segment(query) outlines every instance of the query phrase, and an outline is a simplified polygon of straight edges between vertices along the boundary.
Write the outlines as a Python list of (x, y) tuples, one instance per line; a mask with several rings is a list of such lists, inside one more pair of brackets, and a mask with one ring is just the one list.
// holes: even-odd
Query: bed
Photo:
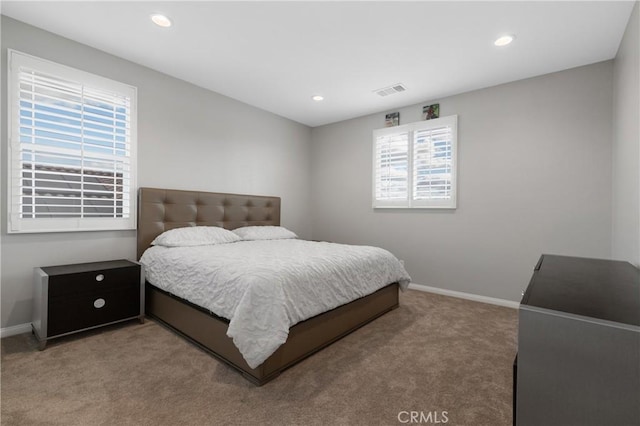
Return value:
[[(278, 376), (282, 371), (378, 317), (398, 307), (399, 284), (395, 282), (365, 296), (298, 323), (289, 329), (287, 340), (261, 364), (252, 368), (247, 362), (227, 333), (230, 321), (206, 309), (146, 282), (146, 314), (181, 335), (204, 350), (238, 370), (249, 381), (261, 385)], [(280, 226), (280, 198), (274, 197), (149, 188), (140, 188), (139, 193), (138, 214), (137, 255), (139, 259), (157, 236), (170, 229), (197, 226), (214, 226), (232, 230), (246, 226)]]

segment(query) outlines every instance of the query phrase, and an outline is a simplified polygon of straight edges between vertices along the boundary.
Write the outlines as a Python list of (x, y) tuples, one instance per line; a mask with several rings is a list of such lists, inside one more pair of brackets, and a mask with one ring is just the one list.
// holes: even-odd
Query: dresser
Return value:
[(140, 264), (126, 260), (109, 261), (34, 268), (34, 294), (32, 328), (42, 350), (51, 339), (122, 321), (137, 319), (144, 322), (144, 273)]
[(519, 426), (543, 426), (599, 425), (617, 426), (640, 425), (640, 270), (627, 262), (548, 255), (543, 255), (536, 266), (519, 308), (519, 324), (517, 364), (514, 368), (514, 401), (515, 423)]

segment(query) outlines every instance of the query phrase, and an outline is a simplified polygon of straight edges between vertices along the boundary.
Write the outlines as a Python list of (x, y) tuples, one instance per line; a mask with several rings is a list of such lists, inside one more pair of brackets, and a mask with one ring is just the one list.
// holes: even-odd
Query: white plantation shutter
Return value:
[(448, 205), (453, 195), (454, 186), (453, 159), (453, 127), (447, 122), (440, 125), (421, 129), (416, 129), (413, 133), (413, 196), (414, 206), (439, 204)]
[(135, 229), (135, 153), (136, 149), (135, 118), (136, 88), (14, 51), (9, 51), (10, 87), (9, 91), (11, 120), (10, 145), (9, 232), (39, 232), (120, 229)]
[(457, 115), (374, 131), (374, 185), (373, 204), (374, 208), (388, 207), (433, 208), (456, 208), (456, 159), (457, 137)]
[(375, 176), (375, 199), (381, 204), (393, 205), (406, 200), (409, 192), (408, 173), (408, 168), (409, 154), (408, 150), (409, 134), (406, 132), (401, 132), (385, 135), (381, 135), (377, 136), (375, 146), (374, 164)]

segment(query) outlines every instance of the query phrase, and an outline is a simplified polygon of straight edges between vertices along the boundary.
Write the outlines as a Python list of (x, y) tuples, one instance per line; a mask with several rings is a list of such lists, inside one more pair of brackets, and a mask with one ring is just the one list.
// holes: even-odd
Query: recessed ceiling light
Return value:
[(164, 28), (169, 27), (173, 24), (172, 23), (170, 19), (166, 16), (161, 14), (152, 14), (150, 18), (157, 25)]
[(494, 45), (501, 47), (509, 44), (515, 40), (515, 35), (504, 35), (495, 40)]
[(325, 99), (324, 98), (324, 97), (320, 95), (315, 95), (311, 97), (313, 98), (312, 99), (317, 102), (319, 102)]

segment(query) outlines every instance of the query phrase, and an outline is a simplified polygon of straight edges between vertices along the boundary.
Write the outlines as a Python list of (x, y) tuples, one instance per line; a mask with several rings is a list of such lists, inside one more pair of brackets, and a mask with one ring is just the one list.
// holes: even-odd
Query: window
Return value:
[(98, 76), (24, 54), (9, 49), (9, 108), (9, 140), (8, 231), (13, 233), (22, 232), (42, 232), (135, 229), (136, 147), (136, 88)]
[(456, 158), (457, 136), (457, 115), (388, 128), (373, 131), (373, 208), (456, 208)]

